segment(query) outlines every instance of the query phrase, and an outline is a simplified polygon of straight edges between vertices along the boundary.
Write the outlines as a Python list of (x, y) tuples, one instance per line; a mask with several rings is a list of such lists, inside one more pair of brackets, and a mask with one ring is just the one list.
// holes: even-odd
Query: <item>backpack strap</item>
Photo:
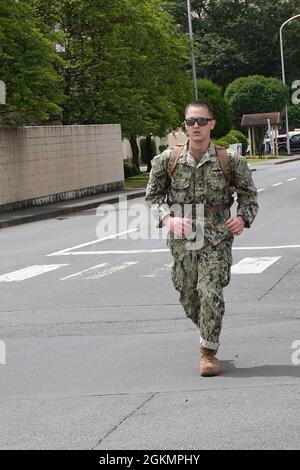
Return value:
[(229, 160), (227, 150), (223, 147), (216, 145), (215, 144), (215, 149), (218, 160), (223, 173), (227, 181), (229, 187), (229, 191), (232, 193), (237, 192), (235, 193), (249, 196), (251, 194), (250, 193), (241, 189), (239, 189), (232, 185), (232, 175), (229, 164)]
[(169, 159), (167, 171), (170, 179), (173, 174), (177, 165), (182, 150), (185, 144), (175, 144), (177, 145), (173, 148)]
[(229, 165), (229, 161), (227, 151), (225, 148), (217, 145), (215, 145), (215, 149), (218, 160), (223, 173), (230, 187), (231, 179), (231, 174)]

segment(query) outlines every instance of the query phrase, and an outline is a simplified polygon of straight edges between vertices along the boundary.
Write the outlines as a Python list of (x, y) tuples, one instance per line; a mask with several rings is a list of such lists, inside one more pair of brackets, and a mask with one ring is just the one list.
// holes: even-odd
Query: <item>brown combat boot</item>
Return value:
[(211, 376), (215, 376), (219, 375), (220, 371), (220, 365), (218, 359), (215, 357), (216, 351), (201, 346), (200, 349), (200, 368), (201, 376), (207, 377)]

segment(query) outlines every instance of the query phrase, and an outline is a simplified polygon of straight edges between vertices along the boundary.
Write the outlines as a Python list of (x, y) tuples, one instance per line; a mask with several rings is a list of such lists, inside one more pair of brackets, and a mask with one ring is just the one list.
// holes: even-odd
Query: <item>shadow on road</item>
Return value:
[(245, 377), (300, 377), (300, 366), (278, 365), (266, 365), (255, 367), (243, 368), (245, 367), (237, 367), (234, 361), (230, 360), (231, 361), (220, 361), (222, 370), (222, 376), (229, 376), (238, 378)]

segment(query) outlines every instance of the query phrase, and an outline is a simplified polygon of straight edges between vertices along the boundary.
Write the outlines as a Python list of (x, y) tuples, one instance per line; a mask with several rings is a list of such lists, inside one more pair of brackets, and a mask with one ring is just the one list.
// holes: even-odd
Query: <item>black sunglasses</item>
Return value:
[(215, 119), (211, 118), (189, 118), (184, 120), (188, 126), (194, 126), (196, 122), (200, 126), (205, 126), (207, 125), (209, 121), (213, 121)]

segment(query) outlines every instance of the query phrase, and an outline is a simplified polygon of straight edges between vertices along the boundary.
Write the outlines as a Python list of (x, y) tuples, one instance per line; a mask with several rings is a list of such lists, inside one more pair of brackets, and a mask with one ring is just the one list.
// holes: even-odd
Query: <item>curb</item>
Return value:
[(282, 160), (278, 162), (275, 162), (274, 165), (285, 164), (291, 162), (297, 161), (300, 160), (300, 155), (299, 157), (291, 158), (293, 159)]
[[(34, 213), (17, 216), (5, 220), (1, 220), (1, 214), (5, 217), (5, 213), (0, 214), (0, 229), (13, 226), (36, 221), (59, 217), (65, 215), (82, 211), (96, 208), (100, 205), (107, 204), (114, 204), (119, 202), (119, 197), (125, 195), (128, 200), (140, 197), (144, 197), (146, 193), (146, 189), (141, 189), (134, 193), (130, 193), (128, 194), (124, 193), (120, 193), (108, 199), (89, 202), (80, 202), (80, 198), (74, 205), (63, 207), (58, 207), (54, 208), (46, 207), (45, 211), (34, 214)], [(31, 209), (34, 211), (34, 208)]]

